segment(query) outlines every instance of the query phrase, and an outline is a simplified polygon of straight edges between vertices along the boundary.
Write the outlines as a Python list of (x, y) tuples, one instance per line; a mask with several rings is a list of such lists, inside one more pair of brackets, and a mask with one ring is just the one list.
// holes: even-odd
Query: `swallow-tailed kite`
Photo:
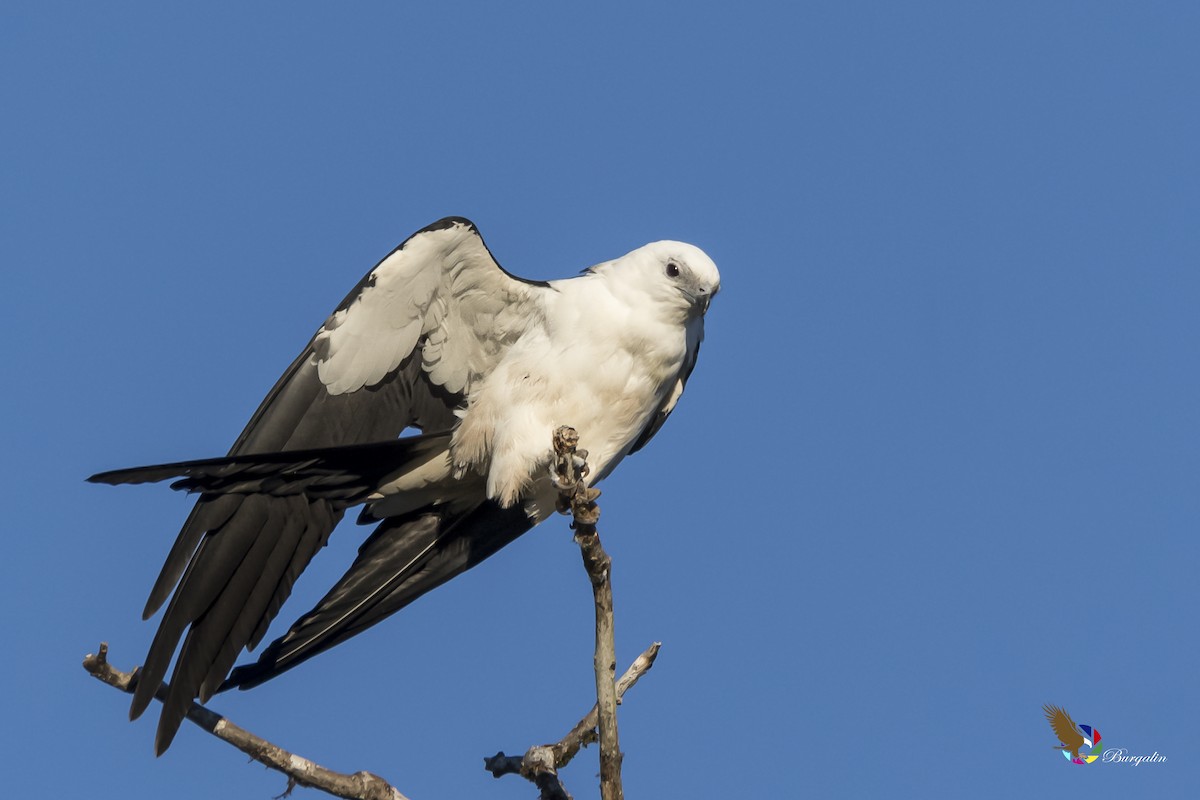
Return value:
[[(194, 696), (206, 701), (219, 688), (256, 686), (366, 629), (496, 552), (554, 512), (557, 493), (550, 477), (552, 431), (562, 424), (575, 427), (590, 464), (589, 484), (604, 478), (627, 455), (644, 447), (674, 409), (697, 360), (705, 313), (720, 284), (714, 262), (694, 245), (671, 241), (654, 242), (569, 279), (542, 282), (519, 279), (500, 268), (470, 220), (448, 217), (415, 233), (375, 266), (333, 312), (265, 398), (225, 458), (111, 471), (89, 479), (113, 485), (179, 478), (172, 487), (201, 493), (154, 585), (143, 613), (146, 619), (170, 598), (140, 675), (130, 712), (134, 719), (146, 709), (180, 645), (155, 739), (158, 754), (168, 748)], [(320, 602), (250, 664), (229, 672), (241, 651), (259, 644), (299, 575), (349, 507), (362, 504), (360, 523), (379, 522), (348, 571)]]

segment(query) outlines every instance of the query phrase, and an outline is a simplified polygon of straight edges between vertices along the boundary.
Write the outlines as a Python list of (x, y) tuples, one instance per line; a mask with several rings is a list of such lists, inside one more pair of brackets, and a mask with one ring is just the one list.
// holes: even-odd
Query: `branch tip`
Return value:
[[(289, 785), (280, 798), (288, 797), (296, 785), (315, 788), (346, 800), (407, 800), (405, 796), (383, 779), (369, 772), (360, 772), (349, 775), (332, 771), (300, 756), (291, 753), (241, 728), (224, 717), (193, 701), (187, 713), (187, 719), (216, 737), (238, 749), (254, 760), (287, 776)], [(132, 693), (136, 674), (124, 672), (113, 667), (107, 662), (108, 646), (102, 642), (98, 654), (88, 654), (83, 660), (83, 667), (95, 678), (127, 693)], [(157, 689), (155, 698), (161, 700), (167, 696), (169, 685), (163, 682)]]

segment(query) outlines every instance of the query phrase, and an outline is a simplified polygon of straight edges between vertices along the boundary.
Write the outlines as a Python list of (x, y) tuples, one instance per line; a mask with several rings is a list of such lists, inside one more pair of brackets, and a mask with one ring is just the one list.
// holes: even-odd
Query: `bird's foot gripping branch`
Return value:
[(591, 471), (587, 462), (588, 452), (577, 448), (579, 437), (575, 428), (562, 425), (553, 432), (554, 467), (552, 471), (553, 483), (558, 490), (557, 511), (564, 514), (570, 513), (573, 518), (572, 527), (580, 534), (594, 535), (600, 512), (596, 501), (602, 492), (586, 485), (584, 480)]

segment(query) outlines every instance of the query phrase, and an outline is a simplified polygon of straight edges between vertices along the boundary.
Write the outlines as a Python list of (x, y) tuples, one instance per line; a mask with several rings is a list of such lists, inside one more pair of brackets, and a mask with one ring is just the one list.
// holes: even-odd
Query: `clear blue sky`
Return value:
[[(189, 503), (161, 486), (114, 489), (82, 482), (99, 469), (223, 453), (269, 386), (341, 297), (377, 259), (412, 231), (448, 213), (472, 217), (505, 267), (531, 278), (561, 277), (657, 238), (685, 239), (707, 249), (724, 273), (699, 365), (681, 406), (655, 441), (605, 484), (603, 534), (615, 561), (620, 662), (662, 639), (661, 661), (621, 709), (629, 797), (1174, 797), (1200, 786), (1197, 683), (1200, 226), (1200, 13), (1194, 3), (638, 3), (580, 7), (558, 3), (160, 4), (9, 2), (0, 11), (0, 209), (8, 344), (3, 367), (4, 612), (8, 795), (60, 792), (119, 798), (272, 797), (284, 781), (189, 726), (162, 759), (152, 757), (153, 721), (125, 722), (127, 698), (90, 680), (77, 662), (103, 638), (119, 667), (139, 663), (154, 631), (139, 610)], [(530, 798), (532, 786), (484, 773), (481, 757), (558, 738), (590, 704), (591, 597), (565, 522), (552, 522), (385, 624), (266, 686), (212, 702), (240, 724), (337, 769), (378, 771), (414, 798)], [(1056, 754), (1040, 705), (1055, 702), (1129, 752), (1166, 754), (1166, 765), (1070, 767)], [(288, 624), (340, 574), (365, 531), (346, 524), (307, 574), (278, 622)], [(594, 750), (564, 773), (576, 797), (592, 796)]]

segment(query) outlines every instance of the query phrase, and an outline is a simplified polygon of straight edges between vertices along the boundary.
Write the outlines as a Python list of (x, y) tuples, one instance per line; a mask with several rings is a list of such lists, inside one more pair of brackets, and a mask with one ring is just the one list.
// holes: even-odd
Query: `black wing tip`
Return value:
[[(154, 465), (111, 470), (95, 474), (85, 479), (89, 483), (115, 486), (122, 485), (131, 485), (160, 482), (169, 478), (178, 477), (185, 474), (186, 468), (190, 466), (192, 462), (182, 462), (175, 464)], [(185, 487), (173, 485), (173, 488), (180, 489)]]
[(180, 726), (181, 720), (167, 727), (161, 723), (165, 720), (160, 720), (160, 724), (156, 735), (154, 748), (156, 757), (161, 757), (170, 746)]
[(123, 470), (112, 470), (94, 474), (84, 480), (89, 483), (96, 484), (118, 485), (122, 483), (120, 476)]
[[(276, 668), (275, 664), (271, 661), (264, 663), (260, 658), (260, 661), (240, 666), (234, 669), (226, 680), (219, 686), (218, 692), (223, 692), (231, 689), (248, 690), (263, 684), (283, 671)], [(265, 659), (267, 654), (263, 653)]]
[(139, 691), (138, 687), (142, 685), (144, 667), (135, 671), (135, 675), (138, 682), (134, 689), (133, 698), (130, 705), (129, 714), (130, 722), (135, 721), (141, 717), (148, 708), (156, 693), (151, 693)]
[(281, 651), (280, 640), (276, 640), (263, 650), (256, 661), (237, 666), (233, 669), (217, 690), (218, 694), (232, 689), (246, 690), (256, 687), (287, 670), (292, 664), (286, 665), (281, 668), (278, 663), (278, 658)]
[(465, 217), (459, 216), (446, 216), (432, 223), (417, 231), (414, 235), (418, 235), (424, 233), (445, 230), (460, 225), (465, 226), (476, 233), (479, 232), (477, 227), (472, 221)]

